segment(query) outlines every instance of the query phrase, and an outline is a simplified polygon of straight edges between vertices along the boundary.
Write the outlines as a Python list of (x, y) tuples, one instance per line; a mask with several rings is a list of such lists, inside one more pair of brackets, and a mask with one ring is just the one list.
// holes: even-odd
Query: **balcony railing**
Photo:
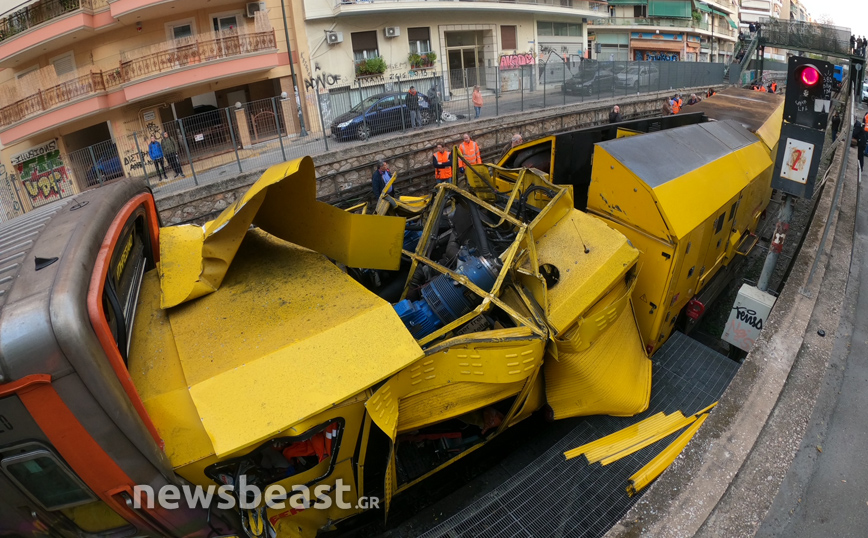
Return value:
[[(26, 76), (33, 77), (8, 82), (5, 87), (0, 88), (0, 98), (10, 104), (0, 107), (0, 127), (7, 127), (40, 113), (88, 96), (94, 96), (119, 87), (124, 84), (155, 75), (202, 64), (212, 61), (252, 53), (263, 52), (276, 49), (274, 30), (260, 32), (223, 34), (209, 39), (191, 38), (178, 45), (174, 43), (156, 45), (123, 53), (118, 67), (106, 69), (92, 68), (88, 70), (84, 67), (77, 77), (67, 80), (55, 77), (59, 82), (53, 86), (45, 82), (46, 72)], [(46, 89), (32, 90), (35, 84)], [(22, 93), (26, 96), (18, 98)]]
[(224, 58), (276, 49), (274, 29), (260, 32), (244, 33), (234, 31), (222, 32), (216, 37), (211, 34), (204, 40), (202, 35), (197, 38), (187, 38), (173, 42), (126, 52), (121, 54), (121, 66), (122, 82), (125, 83), (153, 75)]
[[(471, 2), (496, 4), (529, 5), (535, 5), (564, 8), (569, 8), (584, 11), (599, 11), (605, 13), (607, 10), (607, 3), (602, 1), (586, 0), (459, 0), (464, 3)], [(433, 1), (453, 2), (457, 0), (335, 0), (337, 7), (353, 5), (408, 3), (415, 3), (426, 2), (430, 4)]]
[[(604, 17), (590, 20), (590, 24), (597, 26), (636, 26), (659, 27), (689, 28), (702, 30), (711, 32), (712, 28), (710, 23), (702, 22), (697, 22), (692, 19), (650, 18), (622, 17)], [(734, 37), (738, 36), (736, 30), (731, 28), (728, 23), (722, 22), (714, 25), (714, 34), (717, 35)]]
[(0, 20), (0, 42), (26, 31), (34, 27), (72, 12), (84, 9), (92, 12), (108, 6), (108, 0), (40, 0), (21, 9), (5, 14)]

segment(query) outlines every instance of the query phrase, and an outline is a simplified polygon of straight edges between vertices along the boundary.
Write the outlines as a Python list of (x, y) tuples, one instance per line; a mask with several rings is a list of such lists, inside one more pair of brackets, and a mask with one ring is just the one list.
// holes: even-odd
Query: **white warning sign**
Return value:
[(815, 145), (796, 139), (788, 138), (786, 144), (783, 161), (781, 168), (781, 177), (803, 184), (807, 182), (809, 172), (811, 165)]

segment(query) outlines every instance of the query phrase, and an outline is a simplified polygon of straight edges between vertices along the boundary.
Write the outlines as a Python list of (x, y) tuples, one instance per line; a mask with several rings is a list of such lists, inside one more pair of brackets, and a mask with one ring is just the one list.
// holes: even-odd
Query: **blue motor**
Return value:
[[(420, 339), (473, 310), (482, 301), (480, 297), (448, 276), (441, 274), (433, 279), (421, 289), (422, 299), (416, 301), (404, 300), (394, 305), (396, 312), (416, 339)], [(501, 266), (500, 259), (471, 256), (463, 247), (459, 252), (459, 259), (455, 272), (465, 276), (478, 287), (487, 292), (491, 291), (497, 278)]]

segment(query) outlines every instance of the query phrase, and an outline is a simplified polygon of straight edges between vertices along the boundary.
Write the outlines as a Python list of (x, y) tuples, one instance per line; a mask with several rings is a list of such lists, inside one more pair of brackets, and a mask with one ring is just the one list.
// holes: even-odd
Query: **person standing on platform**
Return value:
[(477, 119), (481, 116), (481, 112), (483, 104), (483, 98), (480, 92), (480, 88), (477, 84), (473, 89), (472, 98), (473, 105), (475, 110), (475, 119)]
[(161, 144), (157, 139), (156, 135), (152, 135), (148, 148), (148, 154), (154, 164), (158, 177), (158, 181), (162, 181), (164, 179), (168, 179), (165, 169), (165, 166), (163, 158), (164, 156)]
[(174, 178), (185, 177), (183, 170), (178, 158), (176, 144), (174, 140), (170, 137), (168, 131), (163, 131), (162, 150), (169, 164), (175, 173)]

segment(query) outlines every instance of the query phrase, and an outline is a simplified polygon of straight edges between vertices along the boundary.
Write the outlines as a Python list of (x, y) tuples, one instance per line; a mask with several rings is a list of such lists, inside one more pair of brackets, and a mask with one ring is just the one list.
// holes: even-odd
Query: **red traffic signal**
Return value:
[(802, 67), (798, 75), (799, 80), (806, 86), (812, 87), (818, 84), (821, 80), (821, 76), (818, 70), (814, 67), (810, 65)]

